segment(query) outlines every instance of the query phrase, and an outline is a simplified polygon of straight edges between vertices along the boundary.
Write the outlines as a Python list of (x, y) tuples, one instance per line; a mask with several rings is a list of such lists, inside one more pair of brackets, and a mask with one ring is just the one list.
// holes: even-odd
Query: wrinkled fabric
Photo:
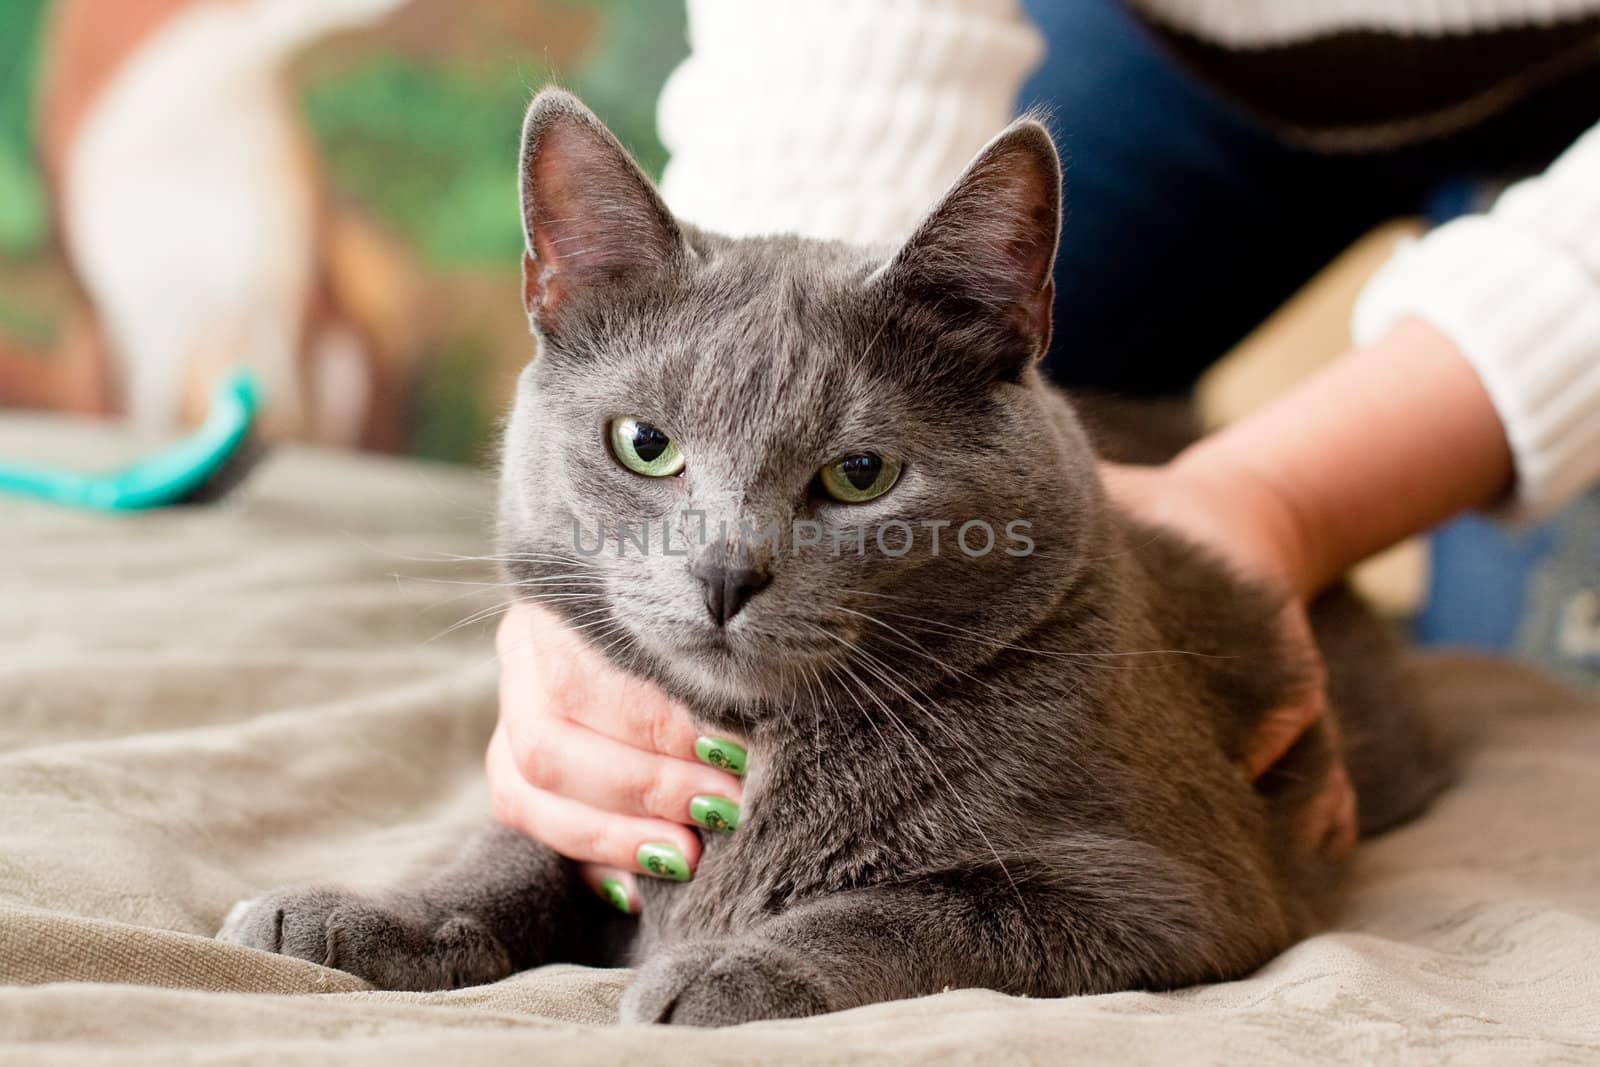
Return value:
[[(417, 463), (284, 448), (223, 506), (106, 517), (0, 498), (0, 982), (0, 1062), (23, 1064), (540, 1063), (590, 1062), (1145, 1063), (1596, 1062), (1600, 1043), (1600, 702), (1501, 662), (1438, 658), (1419, 665), (1459, 752), (1459, 781), (1423, 819), (1360, 849), (1338, 929), (1298, 945), (1248, 979), (1177, 992), (1034, 1001), (969, 989), (806, 1020), (767, 1023), (721, 1032), (616, 1027), (613, 1017), (626, 972), (553, 965), (488, 987), (435, 994), (380, 993), (339, 972), (210, 940), (234, 901), (282, 883), (320, 879), (381, 886), (444, 856), (488, 813), (480, 759), (494, 716), (493, 612), (501, 597), (488, 548), (494, 493), (483, 475)], [(0, 418), (0, 455), (93, 466), (132, 454), (116, 434), (38, 418)]]

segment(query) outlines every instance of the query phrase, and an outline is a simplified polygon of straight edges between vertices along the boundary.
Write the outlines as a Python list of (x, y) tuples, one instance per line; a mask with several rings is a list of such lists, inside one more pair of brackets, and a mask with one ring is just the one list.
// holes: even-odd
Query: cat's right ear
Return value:
[(1052, 269), (1060, 232), (1062, 178), (1058, 156), (1047, 128), (1034, 117), (1022, 117), (988, 143), (882, 271), (882, 282), (895, 286), (901, 296), (926, 304), (992, 342), (978, 347), (989, 354), (994, 373), (1011, 377), (1046, 351), (1051, 333)]
[(671, 265), (686, 249), (681, 231), (650, 182), (610, 131), (573, 95), (558, 89), (545, 89), (532, 101), (524, 123), (520, 167), (521, 204), (524, 234), (523, 289), (525, 308), (535, 329), (546, 333), (558, 328), (562, 308), (575, 296), (599, 287), (645, 279)]

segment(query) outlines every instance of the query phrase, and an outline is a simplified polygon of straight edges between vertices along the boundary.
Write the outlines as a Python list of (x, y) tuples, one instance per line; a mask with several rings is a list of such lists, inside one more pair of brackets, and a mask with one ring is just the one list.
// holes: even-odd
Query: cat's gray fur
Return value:
[[(643, 919), (617, 917), (582, 887), (571, 864), (512, 832), (493, 830), (425, 884), (370, 898), (333, 888), (285, 889), (236, 908), (223, 937), (350, 970), (388, 988), (425, 989), (481, 982), (556, 960), (639, 965), (622, 1005), (623, 1018), (712, 1025), (821, 1012), (975, 985), (1034, 997), (1176, 986), (1243, 975), (1324, 921), (1338, 870), (1294, 831), (1330, 760), (1327, 734), (1311, 732), (1261, 784), (1247, 782), (1238, 761), (1253, 726), (1292, 691), (1300, 672), (1280, 645), (1275, 598), (1231, 576), (1203, 551), (1119, 515), (1104, 498), (1090, 441), (1072, 406), (1033, 366), (1046, 343), (1061, 177), (1045, 128), (1024, 118), (994, 140), (902, 249), (865, 249), (788, 237), (730, 240), (675, 222), (615, 139), (571, 96), (547, 90), (533, 102), (524, 130), (525, 297), (540, 349), (523, 374), (504, 449), (500, 544), (523, 594), (566, 615), (624, 668), (651, 677), (686, 702), (707, 730), (746, 736), (753, 754), (737, 833), (707, 836), (697, 876), (685, 885), (642, 878)], [(1394, 657), (1364, 609), (1342, 593), (1316, 610), (1367, 830), (1417, 811), (1441, 781)], [(815, 520), (826, 531), (893, 519), (1030, 520), (1035, 553), (974, 558), (921, 538), (903, 559), (792, 544), (696, 543), (689, 508), (734, 531)], [(607, 420), (632, 414), (665, 428), (690, 458), (683, 477), (650, 480), (623, 470), (606, 451)], [(811, 490), (819, 466), (866, 448), (905, 459), (900, 484), (871, 504), (833, 504)], [(768, 572), (771, 581), (724, 630), (710, 619), (691, 568), (704, 551)], [(691, 555), (574, 553), (573, 526), (674, 523)]]

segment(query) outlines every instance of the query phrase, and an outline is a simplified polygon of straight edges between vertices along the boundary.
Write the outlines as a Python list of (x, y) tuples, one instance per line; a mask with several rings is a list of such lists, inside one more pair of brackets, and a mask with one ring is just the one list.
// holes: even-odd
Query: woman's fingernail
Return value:
[(706, 795), (692, 797), (689, 807), (690, 817), (697, 823), (711, 830), (724, 833), (731, 833), (736, 830), (739, 820), (739, 807), (731, 801), (721, 797)]
[(687, 881), (691, 876), (685, 857), (677, 847), (668, 843), (652, 842), (640, 846), (636, 855), (637, 862), (642, 869), (658, 876), (678, 881)]
[(620, 880), (613, 878), (605, 878), (600, 882), (600, 887), (605, 899), (620, 911), (627, 914), (632, 914), (632, 909), (628, 891)]
[(712, 766), (726, 770), (736, 775), (741, 775), (745, 772), (748, 756), (745, 748), (727, 739), (703, 736), (695, 741), (695, 753), (698, 759)]

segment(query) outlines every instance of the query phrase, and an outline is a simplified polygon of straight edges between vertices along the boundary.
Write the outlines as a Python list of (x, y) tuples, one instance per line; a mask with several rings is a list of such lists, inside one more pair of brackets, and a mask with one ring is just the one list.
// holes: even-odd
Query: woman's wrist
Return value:
[(1218, 508), (1240, 512), (1228, 535), (1239, 543), (1237, 551), (1302, 595), (1312, 595), (1358, 562), (1465, 509), (1490, 504), (1508, 489), (1513, 471), (1503, 427), (1476, 374), (1446, 336), (1422, 320), (1406, 318), (1374, 345), (1353, 351), (1260, 410), (1198, 442), (1171, 463), (1167, 475), (1183, 498), (1202, 491), (1218, 494)]
[(1246, 577), (1267, 582), (1293, 595), (1305, 593), (1306, 552), (1301, 526), (1283, 496), (1249, 470), (1216, 461), (1197, 449), (1159, 467), (1103, 465), (1102, 474), (1109, 494), (1120, 509), (1141, 522), (1169, 529), (1208, 549)]
[[(1167, 464), (1164, 475), (1177, 499), (1212, 500), (1215, 518), (1209, 519), (1211, 547), (1253, 577), (1264, 578), (1297, 595), (1310, 596), (1318, 586), (1315, 558), (1319, 547), (1293, 496), (1279, 482), (1269, 466), (1239, 460), (1230, 450), (1211, 447), (1203, 439)], [(1174, 522), (1182, 527), (1184, 518), (1174, 515)]]

